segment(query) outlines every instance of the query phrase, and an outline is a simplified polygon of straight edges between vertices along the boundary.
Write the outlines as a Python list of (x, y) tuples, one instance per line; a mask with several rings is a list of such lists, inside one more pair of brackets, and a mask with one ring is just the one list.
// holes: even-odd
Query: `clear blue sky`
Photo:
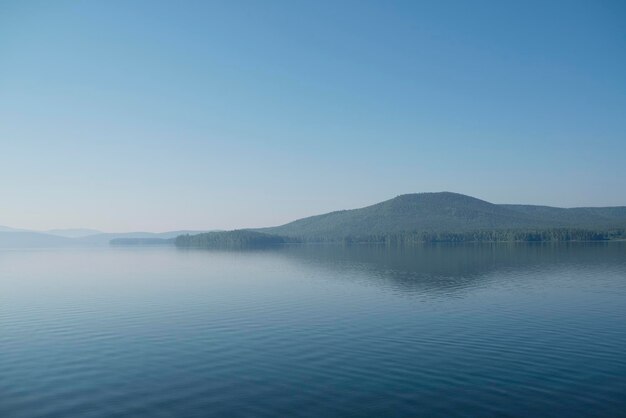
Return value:
[(525, 203), (570, 206), (626, 205), (626, 1), (434, 1), (430, 2), (346, 1), (221, 1), (0, 1), (0, 224), (24, 228), (91, 227), (109, 231), (231, 228), (273, 225), (331, 210), (364, 206), (405, 193), (449, 190), (499, 203)]

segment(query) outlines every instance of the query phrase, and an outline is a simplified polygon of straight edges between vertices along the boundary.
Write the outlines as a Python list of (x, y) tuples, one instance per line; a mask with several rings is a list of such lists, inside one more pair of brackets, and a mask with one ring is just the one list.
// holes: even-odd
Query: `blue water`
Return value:
[(146, 248), (0, 250), (0, 417), (193, 417), (296, 416), (319, 417), (347, 416), (504, 417), (626, 417), (626, 243), (603, 244), (434, 246), (400, 250), (375, 247), (296, 246), (264, 251), (232, 252)]

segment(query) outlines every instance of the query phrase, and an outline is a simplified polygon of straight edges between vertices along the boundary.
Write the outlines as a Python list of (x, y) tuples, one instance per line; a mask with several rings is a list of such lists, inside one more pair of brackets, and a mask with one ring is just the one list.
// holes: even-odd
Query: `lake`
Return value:
[(255, 251), (182, 250), (170, 247), (0, 250), (0, 416), (4, 418), (33, 417), (302, 417), (369, 416), (482, 417), (611, 417), (626, 416), (626, 242), (607, 243), (438, 245), (399, 249), (369, 246), (302, 245)]

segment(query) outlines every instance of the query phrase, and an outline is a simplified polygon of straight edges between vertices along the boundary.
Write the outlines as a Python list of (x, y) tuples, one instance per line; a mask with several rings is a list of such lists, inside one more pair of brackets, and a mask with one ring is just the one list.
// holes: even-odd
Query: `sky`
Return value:
[(33, 229), (84, 227), (108, 231), (202, 229), (224, 229), (278, 225), (302, 217), (340, 209), (363, 207), (404, 193), (454, 191), (498, 203), (525, 203), (567, 207), (626, 205), (626, 3), (622, 1), (233, 1), (0, 1), (0, 225)]

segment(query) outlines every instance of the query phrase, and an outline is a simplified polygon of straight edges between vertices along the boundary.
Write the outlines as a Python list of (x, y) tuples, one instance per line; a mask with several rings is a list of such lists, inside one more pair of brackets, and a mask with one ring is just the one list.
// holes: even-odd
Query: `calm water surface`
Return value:
[(513, 417), (523, 416), (612, 417), (626, 416), (626, 243), (603, 244), (438, 246), (399, 250), (369, 247), (298, 246), (266, 251), (234, 252), (179, 250), (172, 248), (110, 248), (0, 251), (0, 417), (116, 417), (295, 416), (328, 417), (338, 416)]

